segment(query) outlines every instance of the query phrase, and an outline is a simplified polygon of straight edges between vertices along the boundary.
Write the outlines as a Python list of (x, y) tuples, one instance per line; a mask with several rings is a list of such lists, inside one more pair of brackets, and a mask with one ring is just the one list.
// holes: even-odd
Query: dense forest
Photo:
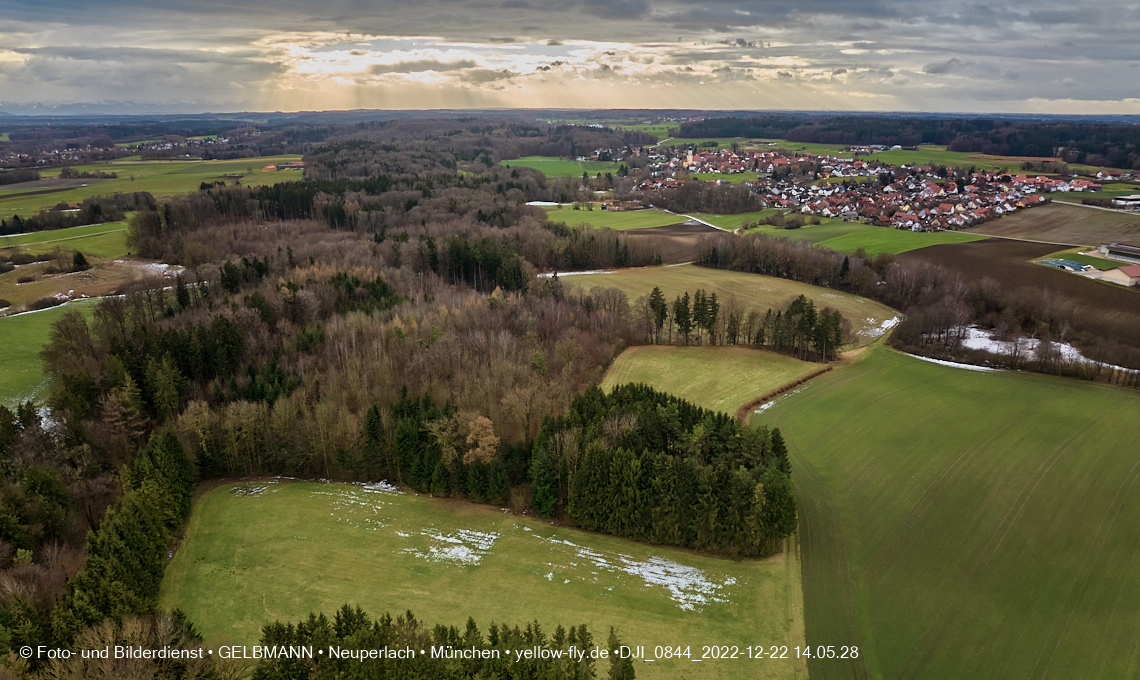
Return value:
[(796, 528), (796, 512), (786, 448), (779, 430), (744, 426), (730, 416), (703, 409), (643, 385), (623, 385), (606, 394), (595, 386), (576, 398), (566, 414), (547, 420), (536, 441), (530, 468), (535, 507), (543, 517), (565, 513), (577, 526), (643, 541), (735, 555), (767, 555), (777, 551), (780, 542)]
[(1134, 169), (1140, 169), (1140, 126), (1097, 123), (1011, 121), (995, 119), (943, 119), (848, 116), (819, 117), (762, 116), (747, 118), (718, 118), (682, 124), (679, 137), (726, 137), (781, 138), (796, 142), (854, 145), (875, 144), (914, 146), (921, 144), (945, 145), (952, 151), (992, 154), (1006, 156), (1059, 157), (1066, 162)]

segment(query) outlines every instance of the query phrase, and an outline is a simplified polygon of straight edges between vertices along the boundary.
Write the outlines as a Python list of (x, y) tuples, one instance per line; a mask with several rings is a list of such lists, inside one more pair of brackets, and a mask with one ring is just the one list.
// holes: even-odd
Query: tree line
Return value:
[[(621, 641), (611, 627), (607, 641), (596, 641), (586, 624), (547, 630), (536, 620), (523, 626), (491, 623), (485, 634), (471, 617), (463, 627), (424, 624), (409, 611), (394, 618), (386, 613), (374, 619), (360, 609), (346, 604), (330, 619), (321, 612), (296, 623), (273, 622), (263, 627), (260, 645), (271, 647), (313, 647), (313, 658), (262, 659), (253, 670), (252, 680), (308, 680), (317, 678), (431, 680), (439, 678), (469, 679), (498, 678), (516, 680), (590, 680), (600, 675), (615, 680), (634, 680), (635, 671), (632, 659), (620, 656)], [(414, 650), (411, 659), (382, 654), (367, 654), (362, 658), (341, 658), (328, 649), (360, 650), (366, 652)], [(472, 659), (453, 658), (441, 653), (451, 649), (472, 651)], [(516, 653), (537, 648), (544, 653), (521, 659)], [(594, 659), (598, 647), (607, 654), (604, 658)]]
[(635, 307), (641, 337), (654, 344), (702, 344), (747, 345), (765, 348), (792, 355), (804, 360), (830, 360), (836, 356), (840, 347), (852, 339), (851, 324), (838, 311), (828, 308), (817, 310), (814, 303), (801, 294), (783, 309), (769, 309), (762, 315), (756, 310), (746, 310), (732, 295), (723, 307), (714, 290), (711, 294), (699, 288), (691, 297), (687, 290), (670, 304), (659, 287), (654, 287), (649, 296), (637, 300)]

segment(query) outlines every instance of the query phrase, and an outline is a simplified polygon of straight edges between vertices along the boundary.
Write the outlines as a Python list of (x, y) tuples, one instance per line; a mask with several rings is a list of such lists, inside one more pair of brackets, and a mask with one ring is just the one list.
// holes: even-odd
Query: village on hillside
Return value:
[[(728, 149), (702, 151), (675, 147), (664, 150), (647, 148), (631, 150), (635, 154), (647, 153), (649, 176), (637, 188), (650, 192), (674, 189), (696, 173), (736, 174), (754, 172), (768, 177), (742, 182), (759, 197), (762, 207), (783, 209), (824, 218), (840, 218), (915, 231), (955, 230), (1047, 202), (1046, 193), (1099, 191), (1101, 184), (1083, 178), (1062, 178), (978, 171), (958, 174), (955, 169), (938, 166), (897, 166), (870, 159), (846, 158), (808, 153), (789, 153), (782, 150), (741, 152)], [(720, 178), (717, 183), (728, 184), (730, 179)]]

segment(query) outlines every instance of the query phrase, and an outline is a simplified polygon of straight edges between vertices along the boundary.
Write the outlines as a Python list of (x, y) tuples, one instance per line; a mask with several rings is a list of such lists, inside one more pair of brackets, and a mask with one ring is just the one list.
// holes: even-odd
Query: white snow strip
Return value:
[(987, 372), (993, 372), (1001, 370), (994, 368), (969, 364), (953, 362), (912, 354), (911, 356), (917, 359), (924, 361), (941, 365), (969, 370)]
[[(737, 584), (736, 578), (728, 577), (719, 582), (709, 577), (703, 570), (676, 562), (661, 556), (653, 555), (641, 560), (625, 554), (609, 554), (575, 544), (570, 541), (552, 537), (547, 538), (534, 534), (539, 538), (550, 543), (567, 547), (579, 558), (590, 562), (596, 569), (616, 573), (622, 573), (639, 578), (646, 587), (664, 587), (680, 609), (688, 611), (699, 611), (704, 604), (730, 602), (724, 589)], [(553, 581), (554, 571), (543, 576)], [(558, 565), (547, 563), (557, 569), (566, 569)], [(595, 577), (599, 571), (590, 571)]]
[(540, 278), (551, 278), (555, 276), (564, 277), (577, 275), (600, 274), (611, 274), (617, 272), (614, 270), (590, 270), (586, 271), (579, 271), (557, 272), (542, 273), (537, 276)]

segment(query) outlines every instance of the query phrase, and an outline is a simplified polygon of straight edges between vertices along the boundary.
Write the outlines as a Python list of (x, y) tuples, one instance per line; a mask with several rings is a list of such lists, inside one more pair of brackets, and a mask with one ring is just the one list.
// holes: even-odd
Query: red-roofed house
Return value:
[(1110, 270), (1104, 273), (1103, 278), (1108, 281), (1128, 286), (1136, 286), (1140, 285), (1140, 265), (1130, 265)]

